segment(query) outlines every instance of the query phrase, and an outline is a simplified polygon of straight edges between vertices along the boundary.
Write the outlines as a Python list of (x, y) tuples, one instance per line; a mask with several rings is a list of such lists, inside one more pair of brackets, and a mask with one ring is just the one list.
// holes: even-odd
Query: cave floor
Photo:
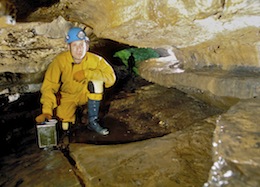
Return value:
[(103, 108), (101, 124), (110, 129), (110, 135), (102, 136), (90, 131), (80, 122), (72, 128), (70, 137), (59, 140), (59, 146), (46, 149), (38, 149), (35, 128), (28, 128), (24, 137), (16, 140), (20, 142), (19, 146), (12, 148), (10, 153), (1, 157), (0, 161), (1, 165), (0, 186), (7, 186), (159, 186), (201, 186), (207, 181), (210, 168), (212, 164), (212, 141), (216, 118), (222, 111), (195, 99), (175, 89), (162, 87), (157, 85), (140, 83), (139, 79), (131, 82), (131, 89), (126, 88), (115, 94), (111, 100), (103, 104)]

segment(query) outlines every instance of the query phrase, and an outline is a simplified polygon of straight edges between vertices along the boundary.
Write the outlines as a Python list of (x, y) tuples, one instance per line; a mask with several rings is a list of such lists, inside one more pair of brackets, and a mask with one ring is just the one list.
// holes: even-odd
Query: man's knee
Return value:
[(88, 85), (88, 89), (90, 93), (88, 95), (88, 99), (95, 100), (102, 100), (104, 88), (104, 83), (105, 82), (96, 80), (92, 80), (90, 81), (89, 81)]
[(102, 94), (104, 90), (104, 82), (102, 81), (96, 80), (92, 80), (90, 81), (89, 81), (88, 85), (88, 89), (90, 93), (93, 93)]

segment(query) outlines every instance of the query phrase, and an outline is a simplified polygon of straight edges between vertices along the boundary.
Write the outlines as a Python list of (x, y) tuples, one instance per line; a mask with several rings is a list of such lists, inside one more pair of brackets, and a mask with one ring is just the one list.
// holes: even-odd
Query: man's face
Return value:
[(78, 40), (80, 41), (75, 41), (69, 44), (69, 48), (72, 56), (75, 62), (76, 63), (80, 63), (86, 54), (86, 53), (89, 49), (89, 43), (84, 40)]

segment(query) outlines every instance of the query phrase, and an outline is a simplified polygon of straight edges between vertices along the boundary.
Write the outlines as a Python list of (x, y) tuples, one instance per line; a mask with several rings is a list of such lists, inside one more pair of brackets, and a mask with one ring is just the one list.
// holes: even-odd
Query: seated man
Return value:
[[(62, 126), (63, 130), (68, 130), (70, 124), (74, 124), (76, 119), (75, 114), (77, 106), (83, 105), (87, 103), (88, 109), (88, 119), (89, 121), (88, 128), (102, 135), (106, 135), (109, 133), (108, 129), (102, 128), (98, 122), (98, 118), (100, 102), (102, 100), (103, 92), (103, 85), (107, 88), (115, 84), (116, 77), (114, 71), (110, 65), (101, 57), (88, 51), (89, 49), (89, 39), (81, 28), (73, 27), (68, 32), (66, 39), (68, 46), (68, 51), (60, 53), (49, 65), (45, 75), (41, 90), (42, 95), (40, 100), (42, 104), (42, 114), (36, 117), (36, 121), (39, 123), (43, 122), (47, 119), (51, 119), (53, 115), (53, 110), (57, 107), (57, 116), (62, 122)], [(60, 99), (58, 104), (57, 102), (56, 93), (60, 92)]]

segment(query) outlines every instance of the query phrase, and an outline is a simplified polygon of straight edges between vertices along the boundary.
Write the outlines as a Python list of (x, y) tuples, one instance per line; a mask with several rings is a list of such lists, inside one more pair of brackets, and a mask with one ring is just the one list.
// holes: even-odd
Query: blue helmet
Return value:
[(68, 33), (66, 37), (66, 42), (69, 44), (75, 41), (82, 40), (89, 41), (89, 39), (83, 29), (82, 29), (78, 27), (72, 27), (68, 32)]

